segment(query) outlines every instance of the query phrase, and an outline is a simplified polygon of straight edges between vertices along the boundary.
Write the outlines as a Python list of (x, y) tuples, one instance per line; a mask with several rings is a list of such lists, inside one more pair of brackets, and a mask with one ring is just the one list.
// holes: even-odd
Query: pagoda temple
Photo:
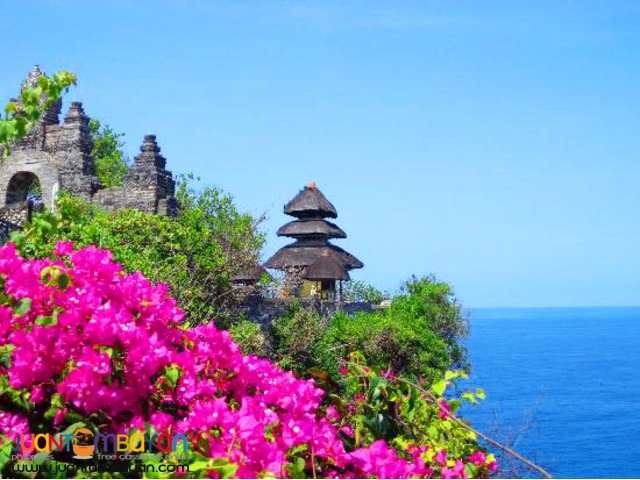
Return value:
[(333, 238), (346, 238), (346, 233), (339, 227), (325, 218), (337, 219), (337, 211), (313, 182), (306, 186), (288, 203), (284, 207), (284, 213), (296, 218), (277, 230), (277, 235), (292, 238), (297, 241), (280, 249), (265, 263), (265, 267), (283, 271), (285, 275), (282, 292), (284, 296), (305, 297), (316, 297), (324, 299), (336, 299), (337, 295), (336, 283), (349, 279), (349, 270), (363, 268), (363, 263), (351, 254), (329, 242)]

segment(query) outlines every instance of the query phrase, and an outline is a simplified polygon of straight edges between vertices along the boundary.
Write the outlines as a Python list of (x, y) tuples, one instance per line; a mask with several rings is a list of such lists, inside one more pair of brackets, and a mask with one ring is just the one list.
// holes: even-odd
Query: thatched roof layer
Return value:
[(246, 270), (239, 273), (239, 274), (232, 277), (232, 281), (256, 281), (260, 280), (261, 276), (265, 273), (271, 277), (265, 268), (261, 265), (257, 265), (254, 267)]
[(306, 186), (289, 202), (284, 207), (284, 213), (298, 218), (309, 217), (322, 217), (337, 218), (337, 212), (335, 208), (315, 185)]
[(302, 274), (302, 278), (310, 280), (327, 280), (331, 279), (340, 280), (349, 280), (350, 278), (347, 270), (334, 258), (330, 256), (322, 256), (313, 263), (305, 268)]
[(346, 234), (341, 228), (334, 224), (325, 220), (311, 219), (300, 219), (288, 223), (280, 228), (277, 232), (277, 236), (284, 236), (296, 238), (312, 237), (314, 236), (326, 238), (346, 238)]
[(339, 247), (329, 243), (319, 244), (298, 241), (279, 250), (264, 264), (266, 268), (281, 269), (288, 266), (306, 266), (310, 265), (323, 255), (327, 255), (333, 258), (347, 270), (361, 268), (364, 266), (362, 262), (352, 255)]

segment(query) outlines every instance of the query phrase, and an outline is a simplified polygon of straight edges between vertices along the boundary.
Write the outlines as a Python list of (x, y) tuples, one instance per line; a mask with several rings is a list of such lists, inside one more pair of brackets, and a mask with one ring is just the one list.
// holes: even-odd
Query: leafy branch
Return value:
[(38, 77), (36, 86), (24, 88), (17, 100), (10, 101), (4, 109), (4, 113), (0, 118), (0, 158), (6, 158), (10, 153), (10, 146), (13, 142), (26, 136), (33, 124), (39, 121), (43, 113), (59, 101), (62, 95), (67, 92), (70, 86), (76, 84), (76, 76), (72, 73), (65, 71), (59, 71), (51, 77), (44, 75)]
[[(448, 384), (456, 378), (461, 376), (467, 378), (463, 372), (446, 372), (445, 377), (433, 383), (429, 390), (417, 383), (401, 376), (394, 376), (382, 382), (378, 374), (363, 366), (362, 361), (353, 361), (343, 360), (344, 363), (350, 367), (350, 373), (365, 383), (370, 382), (380, 390), (383, 383), (391, 390), (395, 382), (403, 384), (419, 393), (421, 398), (438, 409), (442, 408), (443, 395)], [(474, 438), (480, 438), (492, 446), (501, 450), (544, 477), (548, 479), (553, 478), (551, 474), (543, 468), (506, 445), (472, 427), (463, 419), (455, 414), (452, 408), (442, 413), (445, 420), (451, 422), (472, 434)], [(393, 397), (398, 401), (408, 398), (415, 398), (410, 391), (393, 394), (387, 392), (389, 402)], [(477, 401), (473, 394), (465, 393), (462, 397), (475, 404)], [(479, 398), (484, 398), (484, 392), (477, 394)], [(395, 421), (402, 420), (396, 415)], [(371, 378), (379, 383), (371, 382)], [(411, 419), (416, 423), (416, 418)]]

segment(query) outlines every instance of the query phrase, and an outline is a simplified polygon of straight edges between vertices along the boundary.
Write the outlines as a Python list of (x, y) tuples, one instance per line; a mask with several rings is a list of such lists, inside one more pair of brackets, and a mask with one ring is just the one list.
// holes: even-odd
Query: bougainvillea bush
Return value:
[[(0, 248), (0, 433), (2, 437), (2, 465), (5, 475), (14, 460), (6, 455), (18, 434), (63, 432), (78, 426), (102, 433), (149, 432), (186, 435), (189, 441), (190, 476), (227, 477), (445, 477), (488, 476), (496, 464), (467, 432), (460, 433), (454, 423), (446, 424), (452, 403), (441, 400), (441, 405), (424, 403), (413, 391), (407, 399), (401, 388), (379, 383), (381, 378), (391, 379), (390, 372), (361, 379), (367, 367), (348, 365), (344, 371), (351, 398), (332, 398), (312, 380), (298, 380), (292, 373), (282, 371), (267, 360), (241, 354), (227, 332), (219, 330), (211, 323), (195, 328), (181, 327), (183, 313), (163, 285), (153, 285), (139, 273), (127, 274), (112, 259), (111, 252), (91, 246), (76, 250), (70, 242), (59, 242), (52, 258), (29, 260), (20, 257), (12, 243)], [(394, 422), (389, 405), (396, 407), (401, 422), (413, 409), (419, 424), (433, 418), (433, 429), (419, 434), (378, 428), (371, 418)], [(70, 461), (56, 454), (44, 462)]]

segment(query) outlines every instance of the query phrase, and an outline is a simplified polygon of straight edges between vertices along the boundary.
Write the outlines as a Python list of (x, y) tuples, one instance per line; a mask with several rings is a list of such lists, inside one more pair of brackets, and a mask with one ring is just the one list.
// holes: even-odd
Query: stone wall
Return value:
[(248, 319), (264, 327), (268, 326), (278, 318), (284, 316), (292, 302), (297, 302), (304, 308), (312, 308), (324, 318), (329, 318), (339, 311), (341, 311), (349, 315), (359, 312), (373, 312), (374, 308), (371, 303), (365, 302), (343, 302), (331, 300), (307, 299), (290, 299), (266, 298), (260, 295), (251, 295), (245, 298), (243, 306), (243, 310)]
[(42, 210), (43, 206), (41, 202), (17, 202), (10, 205), (0, 208), (0, 244), (3, 244), (7, 242), (12, 231), (20, 230), (25, 223), (30, 220), (34, 211)]
[(5, 207), (0, 208), (0, 217), (6, 223), (20, 227), (27, 222), (30, 216), (30, 211), (29, 207), (28, 202), (17, 202)]

